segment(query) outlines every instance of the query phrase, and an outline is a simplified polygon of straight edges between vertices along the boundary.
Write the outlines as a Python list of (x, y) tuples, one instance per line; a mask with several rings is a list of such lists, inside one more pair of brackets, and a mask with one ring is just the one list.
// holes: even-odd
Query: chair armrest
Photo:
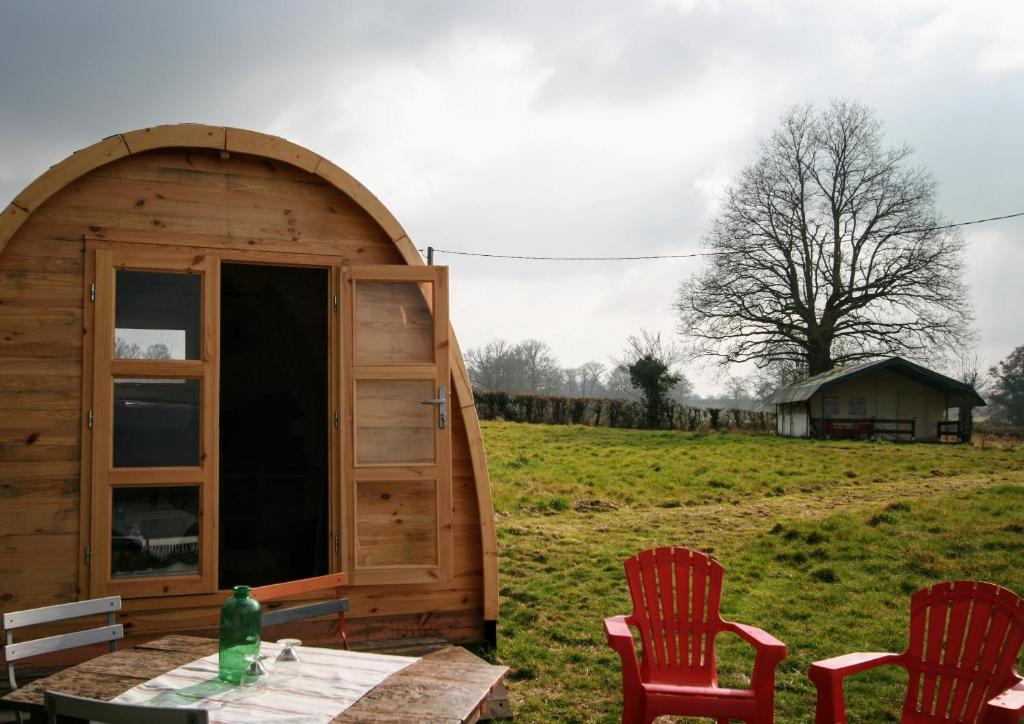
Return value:
[(898, 654), (870, 652), (872, 653), (852, 653), (814, 662), (811, 666), (807, 676), (813, 680), (824, 678), (842, 678), (866, 670), (889, 664), (902, 664), (902, 655)]
[(1016, 685), (1001, 693), (986, 703), (980, 720), (982, 724), (1018, 724), (1024, 716), (1024, 681), (1019, 681)]
[(641, 683), (640, 671), (632, 632), (626, 621), (626, 616), (620, 615), (604, 619), (604, 626), (608, 644), (619, 654), (622, 666), (624, 687), (640, 687)]
[(783, 642), (760, 628), (740, 623), (724, 621), (721, 630), (735, 634), (754, 648), (756, 653), (754, 667), (751, 677), (751, 687), (755, 690), (766, 688), (774, 689), (774, 683), (775, 671), (779, 663), (787, 657), (787, 647)]
[(786, 645), (780, 640), (760, 628), (740, 623), (725, 621), (722, 630), (735, 634), (748, 643), (756, 649), (768, 651), (779, 654), (784, 658), (787, 650)]
[(846, 720), (842, 680), (847, 676), (866, 670), (889, 664), (903, 665), (903, 654), (881, 653), (852, 653), (812, 663), (807, 675), (815, 685), (817, 690), (817, 699), (815, 724), (845, 724)]
[(634, 640), (632, 632), (625, 620), (626, 616), (619, 616), (609, 617), (604, 620), (604, 626), (607, 640), (610, 646), (617, 651), (624, 648), (628, 645), (630, 651), (635, 656)]

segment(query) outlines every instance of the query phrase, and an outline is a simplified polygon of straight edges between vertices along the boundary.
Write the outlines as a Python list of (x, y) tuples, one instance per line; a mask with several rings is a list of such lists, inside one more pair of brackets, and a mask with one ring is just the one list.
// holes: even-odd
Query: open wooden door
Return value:
[(344, 270), (345, 323), (344, 380), (346, 419), (344, 460), (345, 498), (344, 524), (347, 566), (352, 584), (432, 582), (451, 576), (452, 547), (449, 329), (446, 267), (363, 266)]

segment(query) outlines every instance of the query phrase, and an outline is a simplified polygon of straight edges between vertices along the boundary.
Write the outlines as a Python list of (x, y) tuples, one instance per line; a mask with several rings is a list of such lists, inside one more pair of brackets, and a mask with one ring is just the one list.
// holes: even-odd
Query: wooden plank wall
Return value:
[[(285, 253), (317, 263), (404, 264), (393, 242), (357, 204), (321, 179), (292, 166), (236, 153), (225, 159), (219, 151), (172, 149), (146, 152), (121, 159), (86, 174), (56, 194), (28, 218), (0, 256), (0, 610), (7, 611), (77, 600), (79, 593), (80, 557), (79, 526), (85, 237), (101, 247), (163, 251), (189, 246), (197, 251), (231, 250), (232, 255), (256, 261), (265, 253)], [(453, 502), (455, 557), (452, 579), (432, 584), (355, 587), (350, 588), (352, 633), (357, 638), (386, 638), (440, 633), (458, 641), (482, 639), (482, 553), (475, 483), (461, 407), (453, 400)], [(129, 638), (150, 638), (170, 631), (215, 632), (220, 596), (128, 600), (123, 618)]]

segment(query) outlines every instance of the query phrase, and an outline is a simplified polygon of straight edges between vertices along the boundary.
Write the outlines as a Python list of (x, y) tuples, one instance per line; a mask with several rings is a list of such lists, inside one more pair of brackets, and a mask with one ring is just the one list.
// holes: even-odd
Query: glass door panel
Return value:
[(155, 467), (196, 466), (200, 465), (201, 399), (199, 379), (114, 379), (113, 444), (113, 467)]
[(219, 268), (214, 260), (191, 255), (187, 257), (95, 250), (95, 271), (92, 458), (92, 509), (90, 595), (118, 594), (130, 597), (197, 593), (215, 591), (214, 524), (215, 407), (211, 402), (217, 383), (217, 342), (213, 335), (217, 310), (213, 302)]
[(199, 571), (198, 558), (199, 544), (200, 486), (166, 486), (152, 487), (133, 486), (112, 488), (113, 514), (111, 532), (111, 574), (113, 578), (132, 578), (144, 576), (197, 575)]
[(201, 348), (200, 324), (201, 320), (201, 275), (120, 269), (116, 273), (116, 284), (114, 358), (121, 359), (195, 360), (200, 358)]

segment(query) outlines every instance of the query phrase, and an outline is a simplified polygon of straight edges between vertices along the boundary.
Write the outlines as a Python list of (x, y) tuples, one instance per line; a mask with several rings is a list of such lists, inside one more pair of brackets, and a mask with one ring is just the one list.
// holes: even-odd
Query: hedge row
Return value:
[(984, 435), (1000, 437), (1011, 438), (1024, 441), (1024, 426), (1005, 425), (993, 424), (986, 421), (975, 421), (973, 432), (976, 439), (978, 435)]
[[(516, 422), (559, 424), (576, 424), (622, 428), (640, 428), (645, 426), (646, 418), (644, 405), (640, 401), (597, 398), (579, 398), (474, 390), (477, 413), (481, 420), (499, 419)], [(696, 431), (723, 430), (770, 431), (775, 429), (775, 412), (733, 409), (703, 408), (671, 403), (661, 424), (661, 429)]]

